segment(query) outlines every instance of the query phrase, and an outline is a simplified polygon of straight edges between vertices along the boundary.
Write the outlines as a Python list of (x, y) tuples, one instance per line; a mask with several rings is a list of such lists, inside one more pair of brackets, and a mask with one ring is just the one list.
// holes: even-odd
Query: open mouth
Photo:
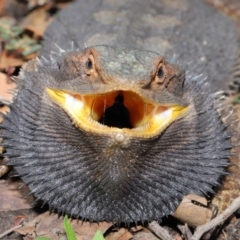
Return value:
[(170, 106), (166, 106), (150, 102), (149, 100), (145, 99), (138, 94), (132, 91), (119, 90), (100, 94), (83, 94), (73, 93), (62, 90), (58, 90), (50, 88), (47, 88), (47, 92), (51, 99), (66, 111), (66, 112), (78, 128), (84, 130), (107, 135), (113, 132), (120, 132), (135, 136), (146, 138), (156, 136), (174, 121), (180, 118), (186, 112), (188, 107), (180, 105)]

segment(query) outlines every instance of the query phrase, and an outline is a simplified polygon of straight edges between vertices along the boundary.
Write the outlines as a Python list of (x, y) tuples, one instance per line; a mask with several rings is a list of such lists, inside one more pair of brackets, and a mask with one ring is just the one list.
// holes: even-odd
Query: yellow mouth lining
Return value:
[[(100, 94), (81, 94), (71, 93), (66, 91), (47, 88), (46, 90), (51, 99), (66, 111), (66, 112), (74, 123), (79, 129), (96, 133), (107, 135), (111, 135), (113, 132), (118, 133), (125, 133), (133, 136), (145, 138), (154, 137), (160, 133), (174, 121), (180, 118), (187, 111), (188, 107), (186, 106), (165, 106), (151, 103), (136, 93), (131, 91), (116, 91)], [(117, 121), (121, 121), (121, 115), (125, 114), (129, 125), (117, 127), (121, 122), (112, 125), (105, 122), (111, 122), (112, 115), (108, 113), (110, 109), (113, 114), (119, 114), (119, 107), (125, 111), (119, 115), (114, 116)]]

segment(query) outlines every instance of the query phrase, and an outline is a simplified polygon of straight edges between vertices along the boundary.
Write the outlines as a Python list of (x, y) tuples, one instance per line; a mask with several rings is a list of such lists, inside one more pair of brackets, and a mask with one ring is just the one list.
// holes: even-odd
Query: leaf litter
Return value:
[[(41, 40), (45, 30), (52, 20), (53, 16), (50, 10), (59, 10), (67, 6), (71, 1), (30, 0), (26, 1), (2, 0), (0, 3), (0, 99), (0, 112), (4, 114), (8, 113), (10, 109), (7, 105), (12, 101), (14, 89), (16, 91), (16, 84), (10, 77), (16, 75), (23, 64), (32, 58), (36, 57), (41, 47)], [(0, 239), (33, 239), (40, 236), (47, 237), (51, 239), (66, 239), (63, 217), (55, 213), (51, 213), (43, 209), (39, 211), (34, 205), (35, 201), (33, 197), (26, 197), (28, 193), (28, 189), (24, 186), (19, 189), (22, 184), (21, 180), (16, 177), (13, 182), (8, 174), (0, 179), (0, 219), (6, 219), (5, 224), (0, 224), (0, 234), (10, 229), (15, 229)], [(114, 223), (100, 222), (102, 223), (91, 223), (84, 221), (73, 219), (69, 219), (78, 240), (92, 240), (95, 234), (99, 231), (103, 234), (106, 240), (131, 240), (129, 239), (142, 240), (147, 239), (151, 240), (160, 239), (155, 235), (147, 227), (140, 224), (136, 226), (119, 226)], [(210, 220), (212, 216), (212, 211), (207, 206), (206, 199), (193, 195), (188, 195), (182, 202), (174, 214), (174, 216), (194, 227)], [(172, 239), (180, 240), (184, 238), (184, 234), (174, 227), (170, 228), (163, 225), (168, 232)], [(5, 161), (2, 157), (0, 164)], [(3, 117), (0, 114), (0, 123)], [(13, 228), (20, 225), (18, 229)], [(0, 152), (5, 150), (0, 148)]]

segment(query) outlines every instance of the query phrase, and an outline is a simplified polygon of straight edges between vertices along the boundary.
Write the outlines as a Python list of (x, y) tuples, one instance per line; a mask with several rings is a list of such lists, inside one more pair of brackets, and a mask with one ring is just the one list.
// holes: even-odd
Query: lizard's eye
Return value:
[(158, 78), (162, 78), (164, 74), (164, 71), (162, 67), (161, 66), (158, 70), (157, 74)]
[(86, 63), (86, 68), (89, 70), (91, 70), (93, 66), (93, 64), (91, 60), (89, 58)]

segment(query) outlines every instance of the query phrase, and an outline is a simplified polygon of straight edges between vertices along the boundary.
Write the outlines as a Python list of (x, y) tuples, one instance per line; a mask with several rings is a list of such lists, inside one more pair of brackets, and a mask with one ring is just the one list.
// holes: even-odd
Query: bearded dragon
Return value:
[(11, 112), (6, 116), (1, 126), (1, 135), (9, 164), (14, 167), (35, 196), (59, 212), (93, 221), (133, 222), (159, 220), (164, 216), (173, 213), (184, 196), (190, 193), (201, 195), (214, 193), (213, 189), (222, 184), (227, 173), (233, 146), (232, 132), (219, 109), (219, 101), (212, 92), (222, 86), (234, 63), (237, 43), (237, 34), (233, 22), (212, 8), (197, 0), (179, 1), (135, 1), (91, 0), (87, 2), (78, 1), (67, 9), (59, 13), (46, 32), (41, 57), (28, 63), (22, 70), (18, 78), (18, 94), (11, 107)]

